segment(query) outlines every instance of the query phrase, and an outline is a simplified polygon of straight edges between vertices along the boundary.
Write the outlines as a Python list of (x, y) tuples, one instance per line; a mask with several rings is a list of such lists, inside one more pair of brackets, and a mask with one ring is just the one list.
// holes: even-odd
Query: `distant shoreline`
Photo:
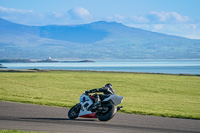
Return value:
[(89, 62), (95, 62), (92, 60), (86, 60), (72, 61), (63, 61), (48, 59), (39, 60), (25, 59), (0, 59), (0, 63), (58, 63), (56, 62), (61, 63), (74, 63)]
[(0, 63), (0, 68), (8, 68), (6, 67), (5, 67), (1, 64)]

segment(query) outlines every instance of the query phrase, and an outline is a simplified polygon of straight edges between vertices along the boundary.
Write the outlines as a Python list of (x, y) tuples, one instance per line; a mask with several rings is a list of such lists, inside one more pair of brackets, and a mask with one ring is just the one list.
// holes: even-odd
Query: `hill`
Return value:
[(73, 59), (195, 59), (200, 58), (200, 40), (189, 39), (181, 37), (152, 32), (144, 30), (126, 26), (122, 24), (114, 22), (109, 22), (101, 21), (88, 24), (78, 25), (59, 25), (37, 26), (30, 26), (18, 24), (5, 20), (0, 18), (0, 59), (14, 59), (18, 58), (35, 59), (45, 58), (50, 57), (62, 59), (64, 58)]

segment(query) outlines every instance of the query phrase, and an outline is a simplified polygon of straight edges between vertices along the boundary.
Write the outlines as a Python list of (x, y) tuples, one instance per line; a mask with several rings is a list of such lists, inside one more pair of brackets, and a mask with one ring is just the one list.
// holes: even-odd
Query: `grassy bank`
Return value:
[(124, 106), (122, 112), (129, 113), (161, 116), (172, 117), (187, 118), (200, 119), (200, 77), (196, 76), (163, 75), (149, 74), (120, 73), (100, 72), (83, 72), (61, 71), (52, 71), (48, 72), (25, 72), (21, 73), (11, 72), (0, 72), (0, 100), (5, 101), (11, 101), (27, 103), (32, 103), (36, 104), (58, 106), (67, 107), (71, 107), (78, 102), (80, 95), (86, 90), (101, 87), (106, 83), (112, 83), (115, 90), (118, 95), (124, 96), (124, 102), (120, 105)]

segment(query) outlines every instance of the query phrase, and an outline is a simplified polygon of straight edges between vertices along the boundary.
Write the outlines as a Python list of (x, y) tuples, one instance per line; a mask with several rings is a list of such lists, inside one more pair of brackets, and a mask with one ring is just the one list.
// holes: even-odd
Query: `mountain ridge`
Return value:
[(58, 25), (36, 26), (30, 26), (18, 24), (5, 20), (0, 18), (0, 59), (10, 58), (25, 58), (32, 59), (52, 57), (55, 58), (64, 58), (93, 59), (200, 59), (200, 40), (196, 39), (190, 39), (172, 35), (168, 35), (164, 34), (126, 26), (120, 23), (112, 22), (99, 21), (87, 24), (75, 25)]

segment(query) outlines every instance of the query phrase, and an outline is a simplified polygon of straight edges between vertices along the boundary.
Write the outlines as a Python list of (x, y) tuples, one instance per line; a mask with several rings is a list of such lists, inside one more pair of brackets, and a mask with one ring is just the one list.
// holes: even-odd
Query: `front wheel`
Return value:
[(105, 109), (103, 111), (97, 112), (97, 118), (101, 121), (107, 121), (113, 118), (117, 111), (117, 110), (116, 106), (112, 103), (111, 102), (106, 104), (105, 103), (102, 107)]
[(68, 116), (70, 119), (74, 119), (78, 117), (80, 110), (80, 104), (78, 104), (74, 106), (69, 110), (68, 115)]

